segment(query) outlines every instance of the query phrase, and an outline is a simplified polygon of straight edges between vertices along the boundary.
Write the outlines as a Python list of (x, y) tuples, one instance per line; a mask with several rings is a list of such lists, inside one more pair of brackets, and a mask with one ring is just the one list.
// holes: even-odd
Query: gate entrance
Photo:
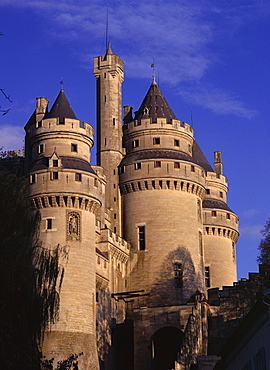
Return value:
[(151, 370), (170, 370), (174, 368), (174, 363), (177, 359), (177, 354), (180, 350), (183, 340), (183, 334), (180, 329), (173, 327), (165, 327), (160, 329), (155, 332), (151, 339)]

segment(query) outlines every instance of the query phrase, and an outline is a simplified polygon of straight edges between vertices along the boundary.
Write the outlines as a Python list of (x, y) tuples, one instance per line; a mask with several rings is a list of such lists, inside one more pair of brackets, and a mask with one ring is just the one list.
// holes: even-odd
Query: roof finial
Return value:
[(152, 80), (155, 84), (156, 82), (156, 77), (155, 68), (154, 57), (153, 59), (153, 63), (151, 64), (152, 72), (152, 79), (154, 80)]
[(63, 91), (64, 85), (63, 76), (60, 82), (60, 90)]

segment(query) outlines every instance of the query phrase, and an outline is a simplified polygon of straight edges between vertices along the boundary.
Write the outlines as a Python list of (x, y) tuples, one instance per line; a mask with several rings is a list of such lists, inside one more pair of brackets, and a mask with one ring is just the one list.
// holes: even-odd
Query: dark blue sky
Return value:
[[(46, 0), (2, 0), (0, 4), (0, 30), (4, 35), (0, 36), (0, 88), (13, 99), (11, 103), (0, 95), (0, 110), (11, 108), (8, 114), (0, 117), (0, 145), (6, 149), (20, 149), (23, 145), (23, 127), (35, 108), (35, 97), (45, 96), (52, 104), (59, 91), (60, 81), (64, 79), (64, 89), (78, 118), (95, 125), (95, 80), (93, 76), (93, 57), (105, 53), (106, 18), (107, 4), (109, 8), (109, 38), (112, 42), (113, 52), (121, 56), (125, 64), (125, 81), (123, 85), (123, 105), (131, 105), (137, 110), (151, 82), (151, 64), (155, 61), (157, 78), (161, 89), (178, 119), (191, 123), (191, 109), (196, 138), (209, 161), (213, 164), (213, 152), (220, 149), (223, 153), (224, 173), (229, 179), (229, 205), (240, 218), (240, 238), (238, 244), (238, 278), (245, 277), (249, 271), (257, 271), (256, 259), (261, 230), (270, 213), (269, 169), (270, 157), (269, 145), (270, 51), (270, 3), (263, 0), (188, 0), (171, 1), (167, 0), (134, 1)], [(91, 158), (95, 161), (94, 151)]]

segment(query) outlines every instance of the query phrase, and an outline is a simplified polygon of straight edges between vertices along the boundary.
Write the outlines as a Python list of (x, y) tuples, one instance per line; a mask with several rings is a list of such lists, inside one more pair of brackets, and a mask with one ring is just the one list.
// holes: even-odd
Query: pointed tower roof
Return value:
[(108, 42), (106, 53), (104, 57), (104, 60), (106, 60), (108, 55), (112, 55), (113, 53), (111, 47), (111, 42)]
[(141, 105), (139, 109), (135, 114), (135, 120), (139, 120), (145, 118), (151, 118), (152, 122), (156, 122), (157, 118), (165, 118), (169, 121), (176, 119), (175, 115), (162, 93), (155, 81), (153, 81)]
[(46, 116), (46, 118), (59, 118), (60, 122), (63, 122), (64, 117), (65, 118), (70, 118), (77, 119), (75, 114), (72, 109), (68, 100), (63, 90), (61, 89), (50, 111)]

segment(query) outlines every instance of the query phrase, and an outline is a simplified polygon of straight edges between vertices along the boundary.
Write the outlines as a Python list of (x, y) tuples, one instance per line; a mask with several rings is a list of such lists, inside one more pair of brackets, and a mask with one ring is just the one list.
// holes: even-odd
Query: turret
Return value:
[(60, 306), (59, 319), (50, 327), (50, 331), (46, 332), (42, 349), (42, 353), (49, 359), (53, 357), (57, 361), (67, 358), (71, 353), (85, 353), (80, 357), (79, 362), (83, 369), (98, 369), (98, 362), (96, 344), (95, 293), (96, 292), (95, 255), (95, 232), (96, 218), (103, 201), (105, 186), (105, 182), (103, 178), (95, 173), (90, 164), (90, 150), (93, 144), (93, 128), (86, 122), (81, 123), (76, 117), (62, 89), (51, 110), (48, 110), (48, 101), (44, 98), (38, 98), (36, 111), (26, 125), (27, 160), (28, 166), (26, 175), (29, 179), (29, 195), (35, 208), (39, 209), (41, 215), (40, 238), (43, 247), (52, 250), (59, 244), (65, 258), (60, 257), (60, 263), (63, 263), (64, 275), (60, 296)]
[(111, 225), (106, 225), (115, 233), (121, 236), (121, 202), (119, 189), (118, 166), (121, 161), (123, 156), (122, 151), (122, 84), (124, 77), (124, 66), (122, 61), (119, 56), (113, 53), (109, 42), (105, 56), (94, 57), (94, 75), (97, 80), (97, 131), (98, 135), (97, 142), (97, 164), (103, 167), (106, 177), (107, 182), (106, 189), (106, 199), (105, 204), (111, 215)]
[(222, 154), (219, 150), (214, 153), (214, 163), (215, 171), (207, 171), (206, 182), (206, 195), (203, 204), (204, 241), (205, 257), (205, 269), (206, 287), (211, 288), (232, 285), (237, 280), (236, 269), (236, 243), (238, 239), (238, 218), (233, 211), (229, 208), (227, 204), (228, 182), (227, 178), (223, 175), (222, 164)]
[[(160, 90), (156, 82), (153, 81), (133, 121), (125, 119), (123, 142), (127, 153), (120, 165), (120, 185), (123, 201), (124, 237), (131, 243), (133, 256), (138, 261), (132, 264), (129, 290), (144, 289), (150, 294), (143, 301), (148, 307), (161, 305), (186, 303), (197, 290), (204, 291), (203, 230), (201, 208), (205, 193), (205, 171), (212, 168), (209, 164), (201, 165), (207, 161), (195, 143), (192, 126), (178, 120)], [(126, 108), (125, 117), (130, 116), (130, 109)]]

